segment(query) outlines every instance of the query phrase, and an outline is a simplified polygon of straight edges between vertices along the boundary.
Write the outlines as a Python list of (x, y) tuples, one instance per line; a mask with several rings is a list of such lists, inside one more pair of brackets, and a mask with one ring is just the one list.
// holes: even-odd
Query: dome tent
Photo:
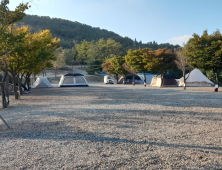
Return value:
[(59, 87), (88, 87), (88, 84), (84, 76), (85, 75), (83, 75), (79, 73), (69, 73), (65, 75), (62, 75), (61, 79), (60, 77)]
[(32, 87), (35, 88), (51, 88), (52, 86), (46, 77), (38, 77), (35, 82), (34, 82)]

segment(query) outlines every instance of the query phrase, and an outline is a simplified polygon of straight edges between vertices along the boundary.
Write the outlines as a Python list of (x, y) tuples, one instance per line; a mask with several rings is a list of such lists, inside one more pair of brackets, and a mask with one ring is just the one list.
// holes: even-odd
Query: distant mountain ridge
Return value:
[(102, 38), (105, 39), (111, 38), (118, 42), (120, 42), (122, 45), (126, 50), (132, 48), (130, 49), (143, 48), (147, 47), (154, 50), (158, 48), (164, 48), (166, 47), (170, 49), (174, 49), (174, 48), (178, 47), (178, 45), (174, 46), (174, 45), (168, 43), (162, 44), (157, 44), (155, 41), (144, 44), (142, 42), (138, 42), (127, 37), (123, 37), (111, 31), (94, 27), (84, 24), (77, 22), (73, 22), (68, 20), (56, 18), (52, 18), (45, 16), (30, 15), (26, 15), (23, 20), (17, 23), (17, 26), (28, 25), (32, 33), (37, 32), (38, 32), (45, 29), (49, 29), (53, 35), (53, 36), (61, 39), (61, 46), (64, 48), (70, 48), (74, 47), (74, 42), (77, 43), (81, 43), (81, 41), (97, 41)]

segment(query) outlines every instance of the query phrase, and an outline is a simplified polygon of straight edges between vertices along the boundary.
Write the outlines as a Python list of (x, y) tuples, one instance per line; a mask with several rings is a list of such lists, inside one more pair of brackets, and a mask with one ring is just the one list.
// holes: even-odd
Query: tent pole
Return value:
[(8, 128), (9, 130), (10, 128), (10, 127), (2, 117), (0, 114), (1, 121), (2, 120)]

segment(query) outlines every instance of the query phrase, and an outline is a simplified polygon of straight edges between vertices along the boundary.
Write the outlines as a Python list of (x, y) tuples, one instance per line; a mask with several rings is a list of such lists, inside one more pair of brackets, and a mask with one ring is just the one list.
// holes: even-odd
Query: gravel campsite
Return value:
[(8, 130), (4, 123), (0, 120), (0, 169), (4, 169), (8, 170), (15, 169), (82, 169), (177, 169), (222, 169), (222, 144), (221, 140), (222, 128), (222, 92), (217, 93), (213, 92), (213, 87), (205, 88), (189, 88), (185, 91), (181, 88), (165, 88), (143, 87), (143, 85), (106, 85), (102, 83), (92, 83), (87, 87), (55, 88), (32, 89), (32, 93), (22, 95), (21, 100), (16, 100), (11, 97), (10, 106), (6, 109), (0, 109), (0, 114), (12, 128)]

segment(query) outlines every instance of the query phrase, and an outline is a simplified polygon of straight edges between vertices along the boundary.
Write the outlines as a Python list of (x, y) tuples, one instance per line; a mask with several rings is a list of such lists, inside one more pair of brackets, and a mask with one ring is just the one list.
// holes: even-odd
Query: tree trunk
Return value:
[(219, 73), (217, 72), (215, 73), (216, 77), (216, 84), (219, 85)]
[(4, 91), (5, 89), (5, 94), (7, 105), (8, 107), (9, 103), (9, 77), (8, 72), (5, 78), (5, 86)]
[(163, 74), (161, 74), (161, 86), (159, 87), (163, 88), (163, 82), (164, 84), (163, 79)]
[(18, 88), (19, 98), (22, 94), (22, 91), (21, 80), (19, 76), (19, 74), (17, 74), (18, 84)]
[(143, 72), (144, 76), (144, 87), (146, 87), (146, 74), (144, 73)]
[(0, 83), (1, 87), (1, 91), (2, 101), (2, 106), (3, 108), (7, 108), (6, 95), (5, 97), (4, 83), (2, 82)]
[(184, 83), (184, 90), (186, 90), (186, 82), (185, 71), (183, 71), (183, 75)]
[(135, 86), (135, 75), (133, 75), (133, 86)]
[(55, 67), (55, 79), (57, 75), (57, 67)]
[(9, 103), (9, 96), (8, 92), (9, 84), (7, 80), (8, 72), (7, 67), (7, 63), (5, 59), (4, 61), (4, 65), (3, 72), (4, 74), (2, 78), (1, 87), (2, 102), (2, 106), (3, 108), (7, 108), (7, 107)]
[(27, 88), (27, 89), (31, 89), (30, 85), (31, 79), (30, 81), (30, 76), (31, 76), (28, 72), (25, 76), (25, 81), (24, 86), (28, 87)]
[(116, 75), (117, 85), (118, 83), (118, 74), (116, 74)]
[(123, 85), (125, 85), (126, 79), (126, 75), (124, 75), (123, 80)]
[(12, 73), (13, 83), (13, 87), (14, 95), (15, 99), (19, 99), (19, 95), (17, 87), (16, 88), (17, 80), (16, 82), (17, 78), (16, 80), (16, 75)]

